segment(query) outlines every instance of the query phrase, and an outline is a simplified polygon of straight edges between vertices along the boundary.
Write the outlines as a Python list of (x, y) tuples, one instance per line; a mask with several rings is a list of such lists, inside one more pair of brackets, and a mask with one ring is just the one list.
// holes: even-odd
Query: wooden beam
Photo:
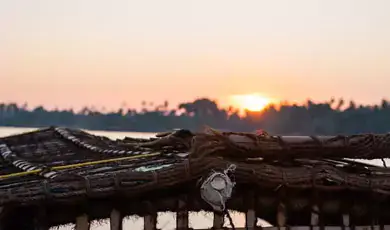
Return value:
[(4, 208), (1, 208), (0, 219), (0, 230), (33, 230), (37, 229), (35, 214), (33, 209), (25, 208), (13, 208), (8, 207)]
[(246, 212), (246, 228), (250, 229), (254, 229), (255, 228), (257, 223), (257, 219), (256, 215), (255, 210), (251, 209)]
[(155, 213), (144, 217), (144, 230), (155, 230), (157, 229), (156, 224), (157, 226), (157, 213)]
[[(375, 147), (371, 148), (373, 152), (363, 157), (360, 155), (357, 156), (355, 152), (356, 148), (356, 144), (361, 143), (366, 139), (369, 138), (380, 140), (387, 134), (377, 134), (373, 135), (369, 134), (362, 134), (351, 136), (300, 136), (273, 136), (259, 137), (254, 134), (249, 134), (229, 133), (231, 134), (226, 134), (230, 140), (237, 145), (249, 148), (257, 148), (261, 146), (262, 151), (254, 152), (252, 157), (273, 158), (289, 156), (287, 157), (313, 159), (335, 157), (341, 160), (342, 158), (359, 159), (369, 159), (388, 158), (390, 157), (389, 152), (390, 148), (382, 144), (381, 141), (376, 141)], [(324, 151), (324, 149), (332, 149), (335, 151)], [(289, 151), (286, 151), (284, 146), (288, 146)], [(308, 151), (299, 151), (305, 149)]]
[(284, 204), (283, 203), (279, 203), (277, 210), (277, 223), (278, 227), (285, 227), (286, 225), (287, 218), (286, 213), (286, 208)]
[(48, 217), (45, 209), (43, 208), (39, 208), (39, 210), (37, 210), (35, 220), (36, 230), (49, 230), (50, 228), (50, 226), (48, 224)]
[(248, 209), (246, 213), (245, 214), (245, 225), (247, 229), (252, 229), (256, 227), (257, 223), (256, 206), (256, 193), (252, 190), (251, 190), (245, 195), (244, 200), (245, 204)]
[(79, 216), (76, 219), (76, 224), (75, 229), (78, 230), (88, 230), (90, 229), (90, 225), (89, 221), (88, 216), (87, 214), (83, 214)]
[(177, 215), (176, 220), (176, 228), (179, 229), (188, 229), (189, 225), (189, 218), (188, 211), (186, 205), (186, 201), (187, 201), (186, 197), (183, 197), (183, 199), (179, 199), (178, 204), (178, 209), (179, 211), (175, 214)]
[(224, 216), (223, 214), (218, 212), (214, 212), (213, 222), (213, 226), (214, 230), (221, 229), (223, 228), (224, 220)]
[(114, 209), (111, 211), (110, 218), (110, 230), (122, 230), (123, 228), (122, 224), (123, 222), (121, 213), (116, 209)]

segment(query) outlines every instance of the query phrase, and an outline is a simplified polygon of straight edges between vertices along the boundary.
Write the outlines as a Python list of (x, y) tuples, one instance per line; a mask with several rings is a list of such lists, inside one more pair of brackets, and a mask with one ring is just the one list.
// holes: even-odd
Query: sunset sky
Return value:
[(390, 0), (269, 0), (195, 0), (112, 0), (0, 0), (0, 101), (28, 102), (32, 106), (42, 104), (50, 108), (57, 106), (61, 108), (88, 106), (118, 108), (125, 101), (129, 107), (139, 107), (142, 100), (160, 102), (167, 100), (173, 105), (182, 101), (190, 101), (197, 97), (209, 97), (227, 104), (231, 95), (257, 93), (279, 100), (301, 101), (309, 97), (318, 100), (328, 99), (332, 96), (355, 100), (364, 103), (378, 102), (383, 97), (390, 98)]

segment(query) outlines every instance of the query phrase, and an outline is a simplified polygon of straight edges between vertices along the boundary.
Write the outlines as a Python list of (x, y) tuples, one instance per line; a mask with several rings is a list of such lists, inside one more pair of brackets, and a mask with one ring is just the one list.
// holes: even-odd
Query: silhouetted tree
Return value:
[(344, 99), (334, 99), (321, 103), (316, 103), (310, 100), (302, 105), (292, 104), (285, 102), (275, 105), (270, 105), (260, 112), (254, 112), (246, 111), (245, 115), (240, 116), (238, 110), (232, 107), (226, 109), (220, 108), (215, 101), (205, 98), (201, 98), (190, 102), (181, 103), (177, 109), (168, 110), (169, 102), (165, 101), (160, 105), (150, 108), (153, 104), (147, 101), (142, 102), (143, 108), (139, 111), (122, 107), (114, 112), (99, 111), (94, 108), (85, 107), (76, 113), (70, 109), (66, 110), (56, 109), (50, 111), (41, 106), (29, 110), (27, 104), (19, 105), (12, 103), (0, 103), (0, 126), (13, 126), (36, 127), (55, 125), (91, 129), (135, 131), (163, 131), (175, 128), (184, 128), (195, 130), (207, 125), (220, 129), (236, 131), (253, 131), (257, 129), (264, 129), (271, 133), (277, 134), (310, 135), (319, 134), (326, 135), (371, 132), (383, 133), (390, 131), (390, 103), (386, 100), (382, 100), (379, 104), (366, 106), (350, 101), (345, 109)]

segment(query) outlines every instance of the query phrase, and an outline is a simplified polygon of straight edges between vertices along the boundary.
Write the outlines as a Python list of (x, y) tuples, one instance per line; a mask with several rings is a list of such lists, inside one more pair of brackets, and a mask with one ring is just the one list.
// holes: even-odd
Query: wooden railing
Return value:
[[(270, 227), (264, 227), (256, 226), (257, 222), (257, 218), (254, 210), (248, 210), (245, 215), (245, 227), (234, 228), (237, 230), (252, 229), (279, 230), (347, 230), (351, 229), (360, 230), (390, 230), (390, 225), (378, 226), (380, 225), (364, 226), (350, 226), (349, 219), (349, 215), (343, 215), (343, 226), (319, 226), (318, 220), (319, 220), (317, 212), (312, 212), (311, 226), (285, 226), (286, 219), (282, 208), (280, 207), (277, 218), (278, 226)], [(176, 213), (176, 230), (182, 230), (189, 229), (189, 216), (183, 205), (181, 210)], [(111, 213), (110, 218), (110, 230), (122, 230), (122, 224), (123, 220), (120, 212), (114, 209)], [(75, 230), (90, 230), (90, 223), (86, 214), (77, 216)], [(157, 230), (157, 213), (153, 215), (144, 216), (144, 230)], [(214, 213), (213, 224), (213, 229), (223, 229), (224, 221), (224, 216), (218, 213)]]

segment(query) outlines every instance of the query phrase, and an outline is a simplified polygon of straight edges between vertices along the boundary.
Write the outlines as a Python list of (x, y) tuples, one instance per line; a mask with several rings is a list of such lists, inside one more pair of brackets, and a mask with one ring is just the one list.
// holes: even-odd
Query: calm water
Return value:
[[(190, 213), (190, 227), (197, 228), (207, 228), (212, 226), (212, 214), (203, 212), (199, 213)], [(120, 132), (94, 131), (88, 131), (97, 135), (103, 135), (113, 139), (122, 138), (126, 136), (137, 137), (149, 137), (153, 135), (153, 133)], [(158, 223), (157, 228), (162, 229), (175, 229), (175, 215), (172, 213), (159, 213), (158, 219)], [(143, 221), (141, 218), (133, 217), (129, 217), (124, 219), (124, 229), (143, 229)], [(18, 128), (0, 127), (0, 137), (31, 131), (36, 130), (33, 128)], [(231, 213), (234, 220), (236, 227), (243, 227), (245, 222), (244, 214), (236, 213)], [(109, 226), (108, 221), (103, 221), (103, 223), (92, 223), (91, 229), (98, 230), (110, 230)], [(58, 229), (63, 230), (68, 230), (72, 229), (72, 225), (62, 226)], [(264, 224), (262, 221), (258, 224)]]

